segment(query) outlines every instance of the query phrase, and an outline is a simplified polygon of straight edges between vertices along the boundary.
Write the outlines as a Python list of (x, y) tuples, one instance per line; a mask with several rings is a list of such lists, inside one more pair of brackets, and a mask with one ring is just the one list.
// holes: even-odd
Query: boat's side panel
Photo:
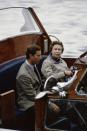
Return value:
[(15, 103), (15, 94), (14, 90), (9, 90), (11, 91), (8, 91), (4, 93), (0, 94), (0, 112), (1, 114), (0, 115), (2, 127), (6, 127), (7, 128), (15, 126), (13, 124), (15, 121), (16, 116), (15, 111), (15, 105), (14, 107)]
[(0, 63), (2, 63), (9, 60), (13, 59), (17, 57), (25, 55), (25, 51), (28, 45), (31, 44), (40, 44), (38, 45), (43, 46), (43, 41), (41, 35), (23, 35), (25, 36), (21, 36), (13, 38), (8, 39), (4, 41), (0, 42)]
[(76, 58), (63, 58), (66, 62), (68, 66), (69, 67), (73, 66), (74, 62), (75, 62)]
[(9, 40), (4, 41), (0, 42), (0, 63), (1, 63), (5, 60), (11, 59), (14, 53), (14, 51), (13, 44), (9, 43)]

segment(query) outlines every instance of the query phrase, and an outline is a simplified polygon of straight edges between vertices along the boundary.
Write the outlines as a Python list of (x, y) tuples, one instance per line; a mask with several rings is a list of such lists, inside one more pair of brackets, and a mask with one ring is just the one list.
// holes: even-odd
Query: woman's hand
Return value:
[(73, 74), (73, 72), (69, 70), (67, 70), (64, 72), (66, 76), (72, 76)]

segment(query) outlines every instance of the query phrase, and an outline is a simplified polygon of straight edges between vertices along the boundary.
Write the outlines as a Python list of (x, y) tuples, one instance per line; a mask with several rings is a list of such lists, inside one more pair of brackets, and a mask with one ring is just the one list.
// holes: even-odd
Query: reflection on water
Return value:
[(0, 8), (12, 6), (23, 6), (27, 7), (30, 6), (34, 7), (35, 10), (41, 21), (46, 29), (48, 33), (56, 36), (64, 43), (65, 47), (64, 55), (73, 56), (75, 57), (80, 55), (82, 52), (87, 51), (87, 15), (87, 0), (51, 0), (46, 0), (42, 1), (38, 0), (14, 0), (16, 1), (8, 0), (7, 1), (3, 0), (3, 1), (1, 0), (0, 3)]

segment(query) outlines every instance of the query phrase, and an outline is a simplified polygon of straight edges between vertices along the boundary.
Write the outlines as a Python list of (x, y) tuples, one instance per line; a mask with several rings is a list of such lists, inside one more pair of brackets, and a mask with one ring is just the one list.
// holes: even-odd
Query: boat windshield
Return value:
[[(63, 99), (51, 99), (50, 103), (51, 102), (52, 102), (56, 104), (60, 109), (60, 111), (58, 113), (53, 111), (52, 108), (50, 108), (49, 104), (48, 104), (45, 116), (45, 126), (48, 130), (53, 131), (60, 131), (58, 130), (64, 131), (68, 131), (75, 130), (75, 129), (79, 130), (81, 129), (85, 131), (87, 129), (86, 124), (87, 126), (87, 102), (85, 101), (76, 100), (74, 101), (75, 100)], [(76, 126), (73, 126), (74, 125)]]
[(39, 33), (41, 32), (39, 28), (31, 14), (28, 9), (24, 8), (6, 8), (8, 9), (4, 9), (0, 10), (0, 40), (1, 40), (11, 37), (23, 34)]

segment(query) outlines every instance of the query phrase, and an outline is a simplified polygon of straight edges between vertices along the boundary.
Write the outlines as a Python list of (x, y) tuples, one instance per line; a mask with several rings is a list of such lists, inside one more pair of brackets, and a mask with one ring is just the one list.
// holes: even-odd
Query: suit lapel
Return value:
[(25, 67), (30, 75), (32, 76), (32, 78), (39, 82), (38, 78), (36, 74), (32, 68), (28, 65), (27, 65), (25, 61)]

